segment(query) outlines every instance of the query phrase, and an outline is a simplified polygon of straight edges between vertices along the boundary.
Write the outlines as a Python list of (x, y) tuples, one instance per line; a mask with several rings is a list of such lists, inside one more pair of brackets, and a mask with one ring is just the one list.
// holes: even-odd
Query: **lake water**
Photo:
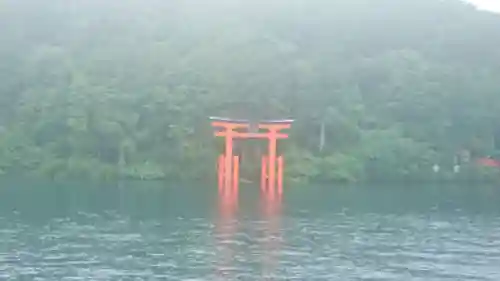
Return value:
[(454, 186), (377, 186), (355, 187), (329, 186), (304, 186), (286, 187), (283, 199), (267, 199), (259, 194), (259, 188), (251, 185), (241, 186), (238, 202), (231, 197), (220, 198), (214, 185), (188, 187), (156, 183), (128, 183), (115, 186), (93, 186), (80, 184), (52, 185), (10, 183), (0, 185), (0, 280), (306, 280), (500, 280), (500, 188), (483, 186), (458, 187)]

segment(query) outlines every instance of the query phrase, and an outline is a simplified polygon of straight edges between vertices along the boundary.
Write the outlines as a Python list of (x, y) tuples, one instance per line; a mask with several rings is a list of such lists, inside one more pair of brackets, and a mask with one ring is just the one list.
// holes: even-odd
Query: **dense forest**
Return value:
[[(0, 2), (0, 171), (6, 175), (38, 176), (56, 179), (72, 178), (103, 179), (128, 178), (190, 180), (213, 177), (217, 148), (208, 119), (211, 115), (258, 120), (268, 118), (294, 118), (295, 122), (283, 149), (287, 158), (287, 179), (354, 182), (358, 181), (482, 180), (500, 179), (497, 170), (478, 167), (473, 159), (496, 154), (495, 138), (500, 132), (500, 15), (479, 11), (459, 0), (251, 0), (225, 0), (203, 1), (188, 0), (30, 1), (6, 0)], [(433, 172), (433, 165), (440, 165), (439, 173)], [(458, 163), (461, 171), (453, 170)]]

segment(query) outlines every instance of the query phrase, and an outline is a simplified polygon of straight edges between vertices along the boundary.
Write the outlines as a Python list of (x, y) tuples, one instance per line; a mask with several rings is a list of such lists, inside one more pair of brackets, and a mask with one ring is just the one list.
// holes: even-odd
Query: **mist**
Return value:
[[(349, 182), (379, 180), (424, 180), (434, 164), (450, 167), (459, 163), (466, 166), (460, 155), (470, 155), (472, 159), (496, 155), (500, 98), (498, 94), (500, 69), (500, 17), (458, 0), (436, 1), (363, 0), (343, 1), (298, 0), (252, 1), (137, 1), (19, 1), (7, 0), (0, 5), (0, 23), (2, 39), (0, 46), (0, 126), (0, 170), (4, 173), (19, 173), (54, 178), (203, 178), (209, 176), (216, 152), (207, 119), (212, 116), (257, 120), (295, 118), (293, 136), (285, 148), (290, 159), (288, 173), (290, 178)], [(457, 180), (485, 178), (472, 164), (468, 172), (454, 178), (451, 167), (449, 178)]]

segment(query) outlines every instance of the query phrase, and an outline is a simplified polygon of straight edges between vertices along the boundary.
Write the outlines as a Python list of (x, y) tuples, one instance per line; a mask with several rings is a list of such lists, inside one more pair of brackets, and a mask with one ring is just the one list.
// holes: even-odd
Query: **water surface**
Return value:
[(256, 186), (241, 186), (238, 202), (230, 197), (219, 198), (215, 186), (180, 186), (156, 183), (127, 183), (114, 186), (96, 186), (81, 184), (24, 184), (9, 182), (0, 186), (0, 280), (496, 280), (500, 280), (500, 188), (484, 186), (465, 187), (447, 186), (377, 186), (355, 187), (327, 186), (300, 186), (286, 188), (283, 200), (264, 198)]

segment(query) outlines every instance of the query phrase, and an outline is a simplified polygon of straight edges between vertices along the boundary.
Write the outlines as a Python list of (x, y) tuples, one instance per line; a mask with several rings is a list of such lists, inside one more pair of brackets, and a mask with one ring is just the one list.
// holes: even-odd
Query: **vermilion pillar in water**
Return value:
[(276, 132), (273, 127), (269, 133), (269, 167), (268, 176), (269, 174), (268, 181), (268, 191), (270, 195), (270, 196), (274, 196), (275, 191), (275, 187), (276, 159)]
[(228, 127), (226, 128), (225, 149), (225, 166), (224, 164), (225, 172), (225, 187), (227, 190), (231, 186), (232, 170), (232, 163), (231, 163), (233, 159), (232, 151), (233, 151), (232, 127)]
[(224, 181), (224, 177), (225, 173), (224, 168), (225, 159), (224, 155), (219, 155), (218, 160), (218, 165), (217, 169), (218, 175), (218, 185), (219, 191), (222, 191), (225, 183)]
[(261, 189), (264, 193), (266, 191), (267, 187), (267, 176), (268, 178), (267, 172), (267, 168), (268, 160), (266, 156), (264, 156), (266, 155), (262, 156), (261, 167)]
[(238, 194), (239, 178), (239, 156), (234, 156), (233, 159), (233, 189), (234, 193)]
[(278, 166), (277, 173), (278, 171), (277, 179), (277, 183), (278, 193), (280, 196), (283, 192), (283, 169), (284, 169), (283, 165), (284, 165), (283, 157), (281, 154), (277, 159)]

